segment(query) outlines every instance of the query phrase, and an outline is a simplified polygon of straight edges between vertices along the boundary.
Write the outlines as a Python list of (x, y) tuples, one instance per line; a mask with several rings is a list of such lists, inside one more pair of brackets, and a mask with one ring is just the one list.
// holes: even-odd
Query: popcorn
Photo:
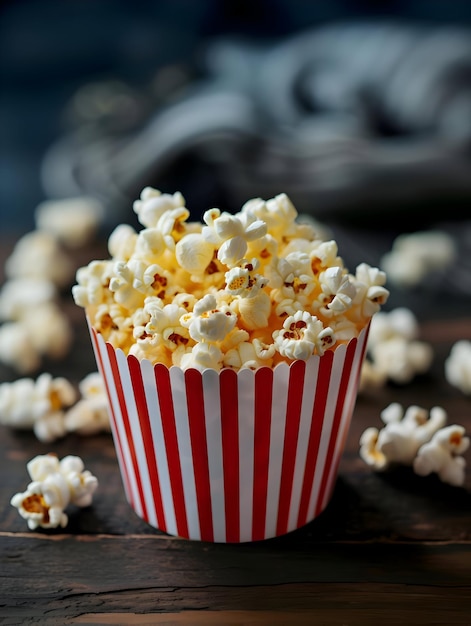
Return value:
[(0, 388), (0, 423), (21, 429), (32, 428), (39, 441), (50, 442), (65, 435), (64, 412), (66, 408), (71, 406), (76, 400), (77, 395), (73, 386), (64, 378), (60, 377), (54, 378), (48, 373), (42, 373), (35, 382), (31, 379), (20, 379), (11, 383), (1, 383)]
[(54, 301), (57, 295), (57, 288), (50, 280), (25, 277), (6, 281), (2, 287), (0, 293), (0, 319), (5, 320), (18, 321), (28, 309), (33, 309), (38, 306), (44, 304)]
[(79, 401), (65, 412), (64, 421), (65, 427), (68, 432), (77, 432), (78, 434), (87, 436), (102, 432), (110, 432), (111, 429), (108, 408), (108, 402), (105, 387), (101, 375), (97, 372), (92, 372), (79, 382), (79, 388), (81, 396)]
[(443, 408), (437, 406), (432, 408), (428, 414), (426, 410), (417, 406), (411, 406), (405, 411), (399, 403), (394, 402), (387, 406), (380, 414), (382, 420), (386, 425), (380, 430), (374, 427), (366, 429), (360, 439), (360, 456), (368, 465), (379, 471), (385, 470), (392, 464), (400, 464), (411, 465), (420, 447), (431, 439), (434, 434), (446, 423), (447, 415)]
[(433, 358), (433, 351), (429, 343), (418, 340), (419, 326), (413, 312), (403, 306), (386, 313), (380, 311), (375, 313), (370, 325), (367, 349), (369, 358), (365, 359), (362, 369), (360, 385), (360, 392), (372, 386), (380, 386), (389, 380), (397, 384), (404, 385), (410, 382), (416, 375), (425, 373), (430, 368)]
[(0, 360), (5, 364), (12, 367), (21, 374), (29, 374), (39, 369), (41, 362), (41, 355), (32, 348), (29, 336), (21, 322), (8, 322), (0, 325)]
[(368, 350), (373, 359), (374, 368), (381, 374), (385, 375), (390, 380), (398, 384), (404, 385), (410, 382), (416, 375), (424, 373), (429, 370), (433, 357), (433, 352), (431, 346), (425, 342), (417, 341), (409, 342), (403, 338), (399, 337), (394, 337), (387, 341), (373, 346)]
[(454, 486), (459, 486), (463, 485), (465, 478), (465, 473), (466, 461), (461, 455), (468, 449), (470, 442), (469, 438), (465, 436), (465, 430), (462, 426), (456, 425), (452, 425), (441, 429), (436, 432), (430, 441), (421, 446), (413, 463), (413, 468), (416, 473), (421, 476), (426, 476), (432, 473), (436, 473), (441, 481), (448, 483)]
[(445, 426), (447, 419), (447, 415), (444, 409), (438, 406), (433, 407), (428, 414), (426, 410), (417, 406), (411, 406), (405, 411), (399, 403), (393, 402), (381, 412), (381, 418), (386, 425), (380, 430), (374, 427), (366, 428), (360, 439), (360, 456), (368, 465), (377, 471), (384, 471), (394, 464), (410, 465), (419, 476), (426, 476), (435, 472), (443, 482), (458, 486), (464, 484), (466, 460), (461, 456), (468, 448), (470, 443), (463, 427), (458, 425)]
[(0, 360), (12, 367), (22, 374), (29, 374), (39, 369), (43, 357), (47, 356), (54, 359), (62, 358), (68, 351), (72, 342), (72, 329), (68, 318), (56, 304), (44, 302), (35, 306), (31, 306), (24, 310), (18, 321), (5, 323), (0, 328)]
[(462, 391), (464, 394), (471, 395), (471, 341), (467, 340), (460, 340), (453, 345), (449, 355), (445, 362), (445, 376), (448, 382)]
[(103, 205), (97, 200), (90, 197), (75, 197), (56, 200), (50, 200), (40, 203), (36, 209), (35, 214), (36, 225), (38, 230), (44, 231), (52, 234), (62, 243), (71, 248), (77, 248), (85, 244), (95, 233), (103, 217)]
[(314, 316), (305, 311), (297, 311), (294, 315), (285, 319), (282, 330), (274, 332), (275, 346), (282, 356), (286, 356), (290, 359), (299, 359), (306, 360), (311, 355), (315, 353), (322, 355), (334, 342), (334, 334), (330, 327), (324, 328), (322, 323)]
[(322, 353), (357, 336), (388, 298), (384, 273), (363, 263), (352, 276), (345, 267), (335, 242), (320, 239), (312, 222), (302, 222), (286, 193), (266, 201), (256, 198), (248, 201), (236, 215), (213, 208), (204, 213), (202, 224), (189, 221), (190, 213), (180, 192), (169, 196), (147, 186), (133, 206), (143, 228), (138, 234), (130, 227), (118, 226), (111, 235), (107, 246), (112, 258), (107, 261), (94, 261), (76, 272), (77, 283), (72, 289), (76, 305), (84, 307), (92, 327), (115, 347), (138, 358), (186, 368), (262, 367)]
[(47, 357), (58, 360), (64, 357), (68, 352), (72, 343), (73, 337), (72, 327), (69, 319), (59, 306), (52, 302), (42, 304), (26, 311), (21, 319), (21, 323), (30, 341), (31, 348), (43, 357)]
[(137, 243), (138, 235), (132, 226), (125, 224), (119, 224), (112, 232), (108, 239), (108, 250), (111, 256), (117, 260), (121, 260), (125, 262), (129, 260), (134, 252)]
[(58, 287), (65, 287), (72, 278), (74, 273), (74, 267), (70, 258), (63, 250), (53, 234), (41, 231), (34, 231), (28, 233), (18, 240), (11, 254), (5, 262), (5, 272), (7, 279), (30, 278), (41, 280), (48, 280)]
[(145, 187), (141, 193), (140, 198), (133, 203), (133, 208), (138, 217), (139, 222), (144, 226), (151, 228), (156, 226), (161, 216), (175, 208), (184, 207), (185, 201), (181, 193), (177, 191), (174, 195), (163, 194), (159, 191), (150, 187)]
[(320, 300), (323, 305), (320, 310), (325, 315), (329, 317), (334, 315), (343, 313), (350, 308), (357, 293), (355, 286), (351, 283), (349, 278), (339, 266), (328, 268), (320, 274), (319, 279), (321, 287), (322, 293)]
[(438, 231), (426, 231), (409, 234), (403, 234), (396, 238), (390, 251), (383, 256), (380, 263), (387, 273), (389, 279), (395, 284), (404, 288), (411, 288), (421, 283), (432, 272), (447, 269), (455, 259), (457, 254), (456, 244), (453, 238), (445, 232), (437, 230)]
[(85, 507), (91, 505), (93, 494), (98, 486), (98, 479), (89, 471), (84, 469), (83, 461), (78, 457), (69, 455), (59, 461), (56, 455), (49, 454), (47, 455), (38, 455), (28, 462), (27, 469), (32, 480), (27, 487), (25, 492), (15, 494), (11, 499), (10, 504), (18, 509), (19, 514), (26, 520), (29, 528), (33, 530), (39, 527), (47, 529), (67, 526), (68, 517), (64, 510), (71, 504), (80, 507)]

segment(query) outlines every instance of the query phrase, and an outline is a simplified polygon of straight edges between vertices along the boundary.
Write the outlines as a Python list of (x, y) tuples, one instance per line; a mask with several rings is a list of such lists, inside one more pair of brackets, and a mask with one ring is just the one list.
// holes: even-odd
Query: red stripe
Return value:
[(341, 419), (353, 361), (357, 339), (352, 339), (350, 343), (347, 345), (343, 367), (340, 375), (341, 377), (330, 437), (320, 486), (319, 493), (315, 509), (315, 516), (317, 516), (320, 512), (329, 475), (334, 453)]
[(290, 368), (289, 381), (289, 388), (282, 464), (279, 499), (279, 504), (276, 533), (278, 535), (285, 534), (287, 531), (294, 473), (302, 403), (304, 380), (306, 365), (304, 361), (297, 361), (292, 364)]
[(333, 351), (328, 351), (319, 359), (319, 369), (317, 385), (315, 391), (315, 395), (306, 461), (298, 516), (297, 526), (299, 527), (307, 523), (308, 510), (319, 446), (322, 429), (332, 367), (333, 355)]
[(220, 374), (220, 395), (223, 463), (225, 508), (226, 532), (226, 542), (240, 542), (240, 504), (239, 481), (239, 442), (237, 373), (231, 370), (222, 370)]
[(132, 494), (131, 485), (124, 457), (124, 455), (116, 418), (111, 398), (109, 383), (107, 379), (101, 351), (96, 332), (90, 325), (90, 333), (97, 363), (99, 369), (105, 386), (108, 399), (108, 406), (110, 413), (112, 432), (118, 459), (120, 470), (124, 485), (126, 496), (132, 507), (133, 505), (134, 499)]
[(147, 520), (147, 511), (143, 491), (139, 469), (139, 465), (133, 439), (126, 402), (123, 391), (121, 381), (119, 369), (117, 362), (115, 350), (110, 344), (106, 344), (110, 363), (112, 370), (120, 408), (121, 417), (125, 430), (127, 442), (131, 456), (131, 460), (134, 470), (143, 518)]
[(179, 536), (188, 538), (188, 525), (187, 521), (181, 468), (172, 395), (169, 371), (167, 367), (158, 364), (154, 366), (155, 379), (157, 386), (164, 438), (165, 442), (171, 487), (176, 519), (177, 531)]
[(148, 408), (145, 393), (141, 370), (139, 361), (132, 355), (127, 357), (135, 399), (143, 441), (153, 498), (154, 507), (157, 520), (157, 527), (166, 532), (166, 524), (162, 501), (158, 471), (155, 456), (155, 452)]
[(210, 484), (204, 404), (204, 399), (201, 373), (195, 369), (187, 369), (184, 374), (185, 378), (189, 426), (193, 464), (195, 476), (195, 483), (201, 540), (210, 542), (214, 541), (214, 536)]
[(273, 372), (270, 368), (261, 367), (255, 374), (254, 425), (254, 460), (252, 540), (257, 541), (265, 538), (269, 459), (271, 416), (273, 377)]
[[(344, 409), (344, 413), (347, 417), (348, 422), (343, 430), (342, 437), (339, 448), (339, 453), (334, 465), (333, 476), (337, 476), (339, 466), (343, 451), (345, 447), (349, 431), (349, 428), (355, 405), (357, 398), (358, 385), (365, 354), (366, 350), (368, 329), (367, 327), (366, 333), (357, 366), (357, 370), (351, 373), (351, 379), (353, 376), (355, 380), (350, 389), (350, 393), (346, 398), (346, 408)], [(358, 341), (355, 346), (355, 352), (358, 348)], [(335, 481), (332, 481), (332, 488), (333, 488)]]

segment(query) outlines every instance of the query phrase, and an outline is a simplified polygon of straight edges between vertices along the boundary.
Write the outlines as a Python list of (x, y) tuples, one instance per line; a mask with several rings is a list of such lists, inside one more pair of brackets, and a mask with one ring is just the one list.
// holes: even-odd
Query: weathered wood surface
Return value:
[[(50, 445), (39, 442), (33, 434), (0, 427), (0, 624), (105, 624), (284, 625), (471, 624), (471, 463), (469, 451), (466, 483), (461, 489), (444, 485), (435, 477), (419, 478), (408, 468), (375, 475), (358, 456), (358, 441), (365, 427), (380, 424), (379, 411), (393, 400), (405, 405), (444, 406), (451, 422), (461, 424), (471, 433), (471, 399), (450, 386), (444, 378), (444, 362), (454, 341), (471, 337), (471, 316), (443, 323), (429, 314), (421, 327), (422, 337), (433, 345), (435, 357), (431, 371), (405, 387), (390, 386), (359, 397), (331, 504), (318, 519), (287, 536), (263, 542), (239, 545), (209, 544), (170, 537), (142, 522), (126, 503), (110, 434), (85, 438), (73, 434)], [(33, 456), (53, 451), (60, 457), (77, 453), (101, 483), (90, 508), (71, 510), (69, 525), (63, 530), (31, 532), (9, 502), (13, 494), (24, 489), (28, 481), (25, 464)], [(76, 328), (76, 339), (71, 355), (64, 363), (46, 363), (47, 370), (77, 381), (95, 367), (82, 312), (69, 301), (63, 302)], [(14, 373), (0, 368), (0, 381), (15, 379)]]

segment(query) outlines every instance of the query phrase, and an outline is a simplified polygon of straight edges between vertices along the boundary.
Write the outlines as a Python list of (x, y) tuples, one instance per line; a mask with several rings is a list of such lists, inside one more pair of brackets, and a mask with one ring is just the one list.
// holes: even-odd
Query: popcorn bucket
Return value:
[(105, 382), (109, 399), (112, 431), (126, 496), (136, 514), (152, 526), (169, 534), (193, 540), (234, 543), (256, 541), (283, 535), (308, 523), (324, 510), (332, 494), (357, 395), (358, 383), (366, 346), (368, 326), (356, 338), (319, 357), (268, 368), (213, 371), (186, 370), (138, 360), (105, 342), (91, 326), (90, 332), (97, 363)]

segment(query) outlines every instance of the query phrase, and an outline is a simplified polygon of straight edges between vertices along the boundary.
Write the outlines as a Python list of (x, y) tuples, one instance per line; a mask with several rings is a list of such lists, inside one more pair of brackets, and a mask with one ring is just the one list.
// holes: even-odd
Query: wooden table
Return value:
[[(466, 483), (462, 489), (442, 484), (435, 476), (419, 477), (406, 467), (384, 474), (373, 473), (358, 456), (359, 438), (366, 426), (381, 426), (379, 412), (392, 401), (426, 407), (444, 406), (451, 422), (463, 425), (471, 434), (471, 400), (446, 382), (442, 367), (452, 345), (459, 338), (470, 338), (471, 317), (442, 321), (431, 316), (421, 324), (422, 338), (432, 344), (436, 356), (430, 372), (404, 387), (389, 386), (359, 397), (333, 497), (326, 511), (310, 524), (284, 537), (251, 544), (209, 544), (172, 537), (150, 527), (137, 517), (125, 500), (111, 435), (103, 434), (91, 437), (72, 435), (48, 445), (38, 441), (33, 434), (0, 427), (0, 624), (112, 624), (271, 625), (306, 625), (471, 624), (471, 460), (469, 450)], [(33, 456), (53, 451), (61, 458), (68, 454), (78, 454), (100, 482), (91, 508), (71, 510), (69, 525), (63, 530), (31, 531), (9, 502), (12, 495), (24, 489), (29, 481), (25, 465)], [(82, 312), (64, 295), (64, 305), (76, 328), (75, 345), (64, 363), (47, 363), (47, 370), (76, 382), (96, 368)], [(4, 367), (0, 371), (0, 381), (13, 380), (15, 376)]]

